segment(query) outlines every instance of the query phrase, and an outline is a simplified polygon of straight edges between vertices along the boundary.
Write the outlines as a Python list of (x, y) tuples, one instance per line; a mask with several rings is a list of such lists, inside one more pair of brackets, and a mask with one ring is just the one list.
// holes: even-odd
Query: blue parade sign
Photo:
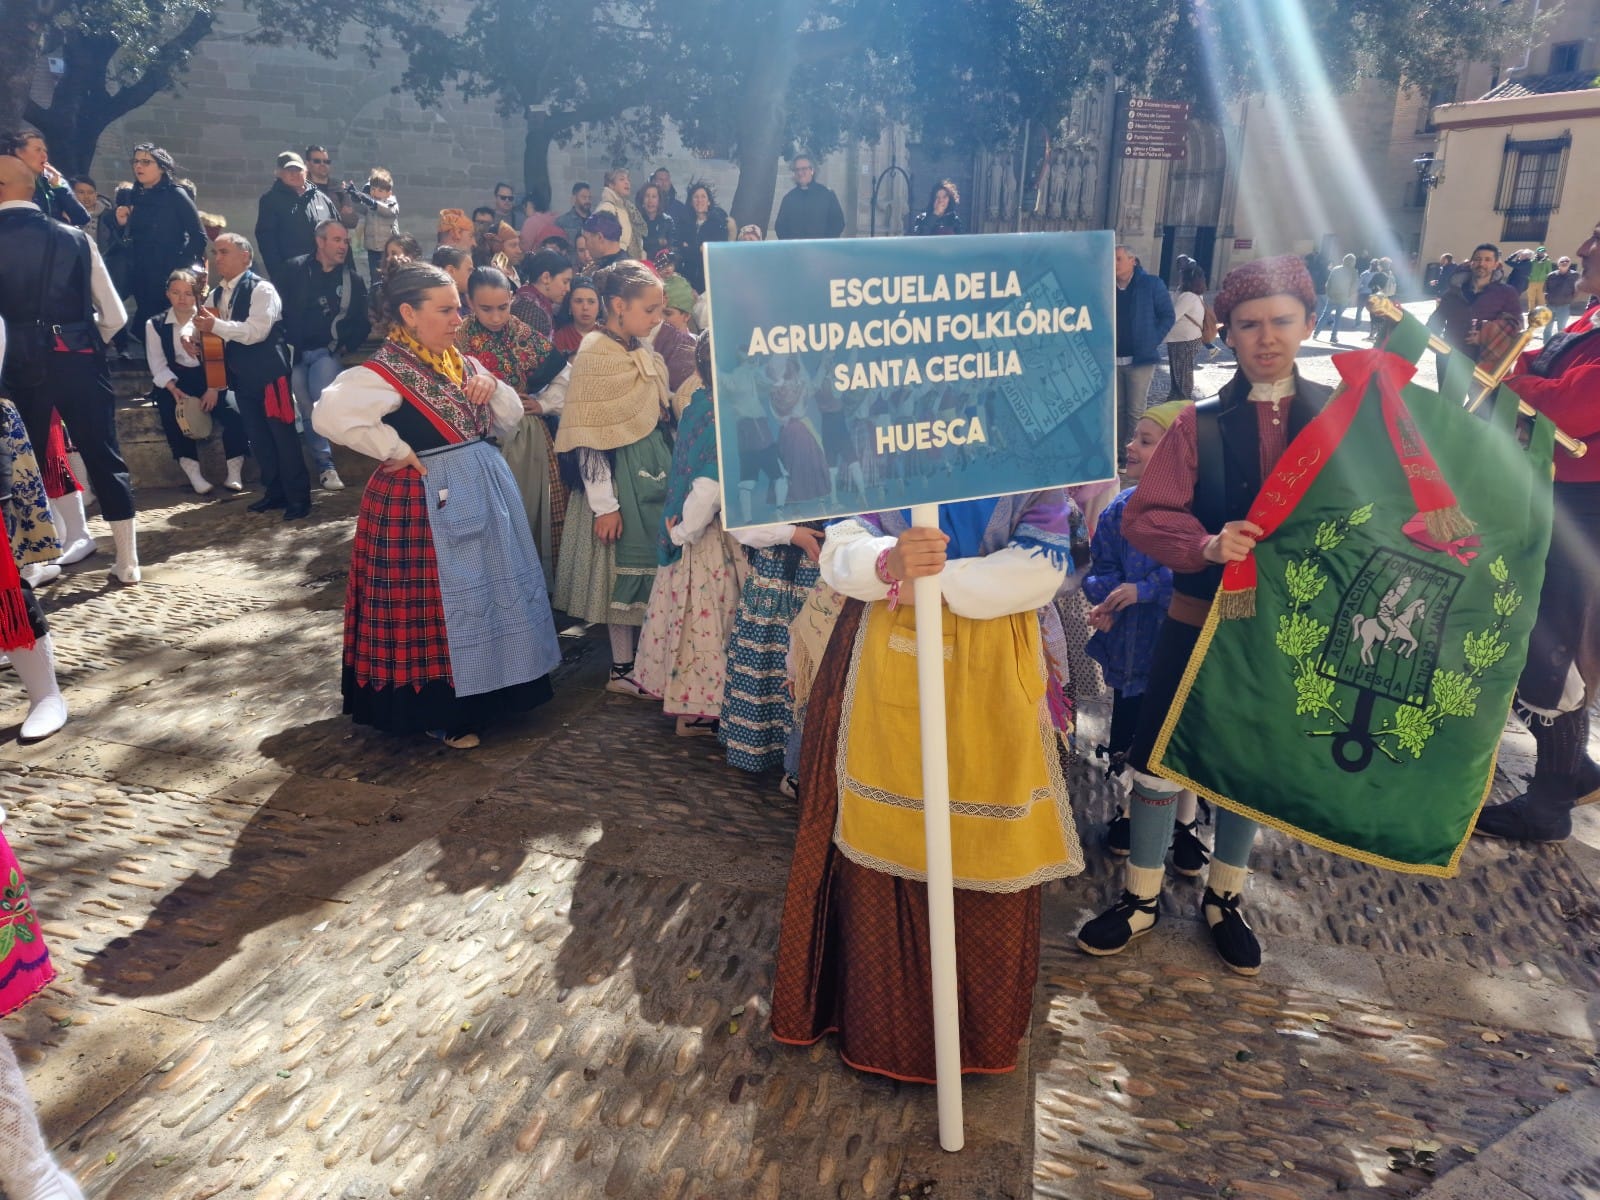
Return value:
[(705, 246), (724, 520), (729, 527), (799, 521), (1026, 492), (1115, 476), (1115, 289), (1112, 233), (1090, 232), (711, 244)]

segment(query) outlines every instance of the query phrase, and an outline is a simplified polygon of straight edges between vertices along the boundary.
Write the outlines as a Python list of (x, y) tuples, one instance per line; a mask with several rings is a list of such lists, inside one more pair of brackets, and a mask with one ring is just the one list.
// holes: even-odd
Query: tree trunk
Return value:
[(553, 211), (552, 185), (549, 169), (549, 151), (556, 133), (548, 113), (526, 112), (523, 172), (524, 194), (533, 197), (541, 211)]
[(46, 30), (40, 5), (30, 0), (0, 0), (0, 54), (0, 132), (15, 130), (24, 124), (29, 94), (41, 51)]
[(64, 70), (55, 87), (48, 109), (29, 101), (23, 113), (46, 137), (53, 165), (67, 176), (88, 173), (100, 138), (108, 126), (172, 86), (177, 74), (184, 69), (195, 46), (212, 30), (213, 18), (210, 12), (195, 12), (186, 26), (164, 42), (138, 78), (122, 84), (115, 92), (110, 91), (111, 63), (121, 46), (121, 37), (113, 33), (85, 34), (74, 30), (65, 37), (61, 48)]
[(30, 104), (27, 114), (44, 135), (49, 146), (51, 163), (66, 176), (88, 173), (100, 136), (114, 117), (110, 109), (107, 81), (110, 63), (118, 48), (118, 40), (112, 36), (90, 37), (75, 33), (67, 37), (62, 48), (64, 70), (58, 81), (48, 109)]
[(798, 60), (799, 26), (809, 8), (807, 0), (777, 0), (767, 20), (757, 20), (754, 50), (748, 61), (752, 64), (741, 88), (737, 128), (739, 180), (729, 212), (737, 226), (754, 223), (767, 231), (773, 217), (777, 162), (784, 149), (788, 88)]

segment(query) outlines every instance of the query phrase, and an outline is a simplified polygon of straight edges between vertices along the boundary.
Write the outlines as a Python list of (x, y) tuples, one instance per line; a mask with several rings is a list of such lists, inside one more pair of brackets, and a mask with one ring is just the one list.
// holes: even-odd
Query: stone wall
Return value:
[[(488, 204), (496, 180), (510, 181), (521, 193), (523, 125), (520, 117), (503, 118), (490, 100), (466, 102), (451, 93), (436, 107), (426, 109), (393, 89), (404, 67), (404, 56), (393, 49), (370, 67), (354, 36), (347, 35), (338, 59), (326, 59), (299, 46), (252, 46), (244, 40), (256, 27), (253, 16), (226, 4), (215, 33), (201, 44), (179, 91), (161, 95), (109, 128), (102, 138), (92, 172), (106, 195), (128, 177), (132, 146), (148, 140), (172, 150), (182, 173), (196, 184), (200, 208), (226, 216), (230, 228), (253, 238), (257, 200), (272, 181), (276, 154), (316, 143), (330, 148), (335, 178), (363, 182), (370, 167), (385, 166), (395, 178), (403, 228), (431, 246), (438, 209)], [(706, 179), (725, 208), (738, 181), (738, 166), (725, 159), (707, 159), (684, 147), (670, 127), (661, 150), (632, 162), (636, 189), (656, 166), (668, 166), (681, 196), (692, 178)], [(819, 163), (818, 179), (839, 191), (852, 230), (867, 228), (873, 146), (836, 153)], [(550, 166), (555, 207), (565, 210), (572, 182), (583, 178), (598, 187), (611, 158), (606, 138), (579, 138), (569, 146), (552, 148)], [(779, 199), (792, 184), (786, 165), (776, 164)]]
[(521, 130), (498, 116), (492, 103), (448, 97), (432, 110), (392, 91), (405, 62), (395, 51), (370, 68), (353, 38), (347, 38), (340, 56), (330, 61), (302, 48), (251, 46), (243, 39), (255, 26), (250, 16), (228, 7), (218, 21), (221, 30), (202, 43), (178, 93), (163, 94), (111, 127), (101, 139), (93, 173), (107, 195), (118, 179), (126, 179), (133, 144), (151, 140), (172, 150), (182, 172), (196, 183), (200, 208), (226, 216), (230, 228), (253, 236), (257, 199), (272, 182), (276, 153), (318, 142), (332, 150), (335, 176), (363, 182), (370, 167), (385, 166), (395, 175), (403, 228), (431, 236), (438, 208), (487, 203), (496, 179), (520, 180)]

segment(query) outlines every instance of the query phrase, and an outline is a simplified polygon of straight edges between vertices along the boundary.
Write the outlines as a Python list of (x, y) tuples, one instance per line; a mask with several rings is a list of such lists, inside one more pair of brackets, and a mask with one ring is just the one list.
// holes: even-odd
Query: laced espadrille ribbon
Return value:
[[(1377, 349), (1340, 354), (1332, 359), (1344, 382), (1322, 411), (1286, 448), (1253, 504), (1247, 518), (1263, 529), (1262, 539), (1270, 537), (1299, 504), (1346, 435), (1365, 397), (1375, 385), (1391, 442), (1429, 535), (1445, 545), (1470, 535), (1474, 527), (1460, 509), (1452, 490), (1444, 479), (1401, 398), (1401, 390), (1415, 374), (1416, 366), (1393, 353)], [(1216, 600), (1220, 619), (1237, 619), (1255, 616), (1256, 563), (1254, 554), (1226, 566)]]

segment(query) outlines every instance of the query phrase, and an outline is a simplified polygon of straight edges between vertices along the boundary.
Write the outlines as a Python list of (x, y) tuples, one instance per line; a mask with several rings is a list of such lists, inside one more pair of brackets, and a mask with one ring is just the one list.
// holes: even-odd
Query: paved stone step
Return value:
[(1551, 1104), (1484, 1149), (1470, 1162), (1454, 1168), (1418, 1196), (1418, 1200), (1591, 1200), (1600, 1194), (1600, 1090), (1591, 1088)]

